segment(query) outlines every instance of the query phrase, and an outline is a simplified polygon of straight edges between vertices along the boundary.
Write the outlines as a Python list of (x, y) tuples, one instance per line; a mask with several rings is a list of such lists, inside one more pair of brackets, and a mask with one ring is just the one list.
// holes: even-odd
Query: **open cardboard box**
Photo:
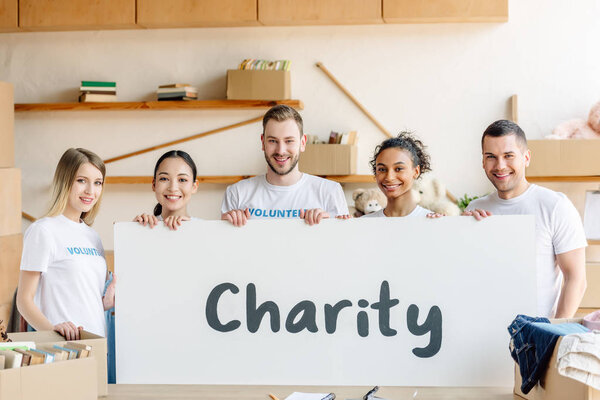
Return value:
[[(551, 358), (547, 369), (540, 382), (527, 394), (523, 394), (520, 389), (522, 382), (518, 365), (515, 363), (515, 377), (514, 394), (519, 398), (530, 400), (600, 400), (600, 391), (593, 388), (573, 379), (560, 375), (556, 367), (557, 357), (557, 352), (562, 338), (559, 338)], [(584, 319), (578, 318), (573, 319), (558, 319), (552, 320), (552, 323), (558, 323), (571, 322), (582, 323)]]
[(290, 71), (272, 70), (227, 70), (227, 99), (234, 100), (287, 100), (291, 99), (291, 82)]
[[(54, 367), (64, 369), (70, 385), (74, 385), (71, 391), (82, 391), (88, 394), (94, 392), (94, 399), (100, 396), (107, 396), (108, 392), (107, 381), (107, 343), (105, 338), (83, 330), (80, 334), (81, 339), (77, 342), (93, 347), (88, 360), (93, 360), (93, 385), (87, 380), (87, 375), (91, 369), (86, 367), (87, 363), (81, 363), (81, 374), (76, 364), (62, 365), (75, 361), (84, 361), (88, 359), (73, 360), (35, 366), (29, 366), (21, 369), (22, 377), (26, 376), (29, 382), (51, 382), (56, 373), (46, 371), (59, 371)], [(66, 343), (64, 337), (53, 331), (30, 332), (8, 333), (9, 338), (15, 341), (32, 341), (38, 344), (55, 344), (62, 345)], [(22, 393), (27, 394), (29, 389), (23, 388), (37, 385), (21, 384)], [(24, 371), (28, 368), (48, 367), (37, 369), (41, 372)], [(55, 399), (44, 394), (44, 396), (36, 397), (30, 399)], [(19, 397), (11, 397), (5, 398), (0, 395), (0, 400), (19, 399)], [(29, 400), (30, 396), (21, 398)]]
[(350, 175), (356, 173), (357, 157), (357, 146), (344, 144), (309, 144), (303, 153), (301, 153), (299, 162), (300, 168), (303, 172), (315, 175)]

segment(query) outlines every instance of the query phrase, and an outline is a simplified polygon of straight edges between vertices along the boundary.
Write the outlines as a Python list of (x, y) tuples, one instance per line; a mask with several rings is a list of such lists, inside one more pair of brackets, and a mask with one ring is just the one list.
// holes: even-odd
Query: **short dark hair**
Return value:
[(420, 166), (420, 174), (431, 171), (430, 161), (430, 157), (426, 150), (426, 146), (410, 132), (406, 131), (402, 131), (395, 137), (386, 140), (376, 147), (374, 153), (373, 157), (370, 161), (373, 173), (376, 174), (376, 159), (383, 150), (390, 148), (398, 148), (409, 152), (414, 166)]
[(303, 122), (302, 118), (298, 112), (293, 108), (289, 106), (285, 105), (276, 105), (270, 109), (266, 112), (263, 118), (263, 134), (264, 136), (266, 126), (269, 120), (274, 120), (278, 122), (282, 122), (292, 118), (296, 123), (298, 127), (301, 138), (303, 134)]
[[(197, 178), (197, 168), (195, 163), (191, 157), (187, 152), (180, 150), (170, 150), (162, 155), (158, 160), (155, 165), (153, 177), (154, 181), (160, 165), (165, 159), (170, 158), (180, 158), (191, 168), (193, 177), (193, 182), (195, 182)], [(153, 215), (158, 216), (162, 214), (162, 205), (158, 202), (154, 208)]]
[(519, 125), (512, 121), (508, 120), (497, 120), (488, 126), (484, 132), (482, 136), (481, 143), (482, 148), (486, 136), (495, 137), (500, 137), (510, 135), (515, 135), (519, 143), (523, 145), (524, 149), (527, 149), (527, 140), (524, 132)]

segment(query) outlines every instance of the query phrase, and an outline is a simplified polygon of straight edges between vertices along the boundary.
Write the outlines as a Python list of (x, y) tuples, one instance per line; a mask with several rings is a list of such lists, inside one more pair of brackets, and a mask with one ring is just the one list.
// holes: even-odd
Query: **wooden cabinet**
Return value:
[(259, 25), (257, 17), (257, 0), (141, 0), (137, 0), (137, 24), (142, 27), (151, 28), (201, 27), (228, 26), (238, 26)]
[(508, 0), (383, 0), (383, 18), (386, 23), (416, 23), (471, 22), (508, 22)]
[(0, 0), (0, 32), (10, 32), (18, 30), (18, 0)]
[(135, 28), (136, 0), (19, 0), (19, 26), (24, 30), (38, 30), (42, 31), (55, 30), (80, 30), (113, 29)]
[(382, 17), (381, 0), (258, 0), (258, 20), (265, 25), (329, 25), (352, 24), (375, 24), (383, 22)]

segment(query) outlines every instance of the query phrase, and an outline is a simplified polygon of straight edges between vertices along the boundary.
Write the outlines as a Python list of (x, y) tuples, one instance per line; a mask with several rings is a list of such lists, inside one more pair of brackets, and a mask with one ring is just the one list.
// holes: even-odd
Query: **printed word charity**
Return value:
[[(427, 358), (435, 355), (439, 352), (442, 342), (442, 313), (438, 306), (431, 307), (427, 316), (422, 324), (418, 323), (420, 311), (418, 305), (412, 304), (407, 308), (406, 323), (409, 332), (416, 336), (430, 334), (428, 346), (412, 349), (413, 354), (420, 358)], [(345, 298), (336, 303), (323, 305), (325, 331), (329, 334), (336, 333), (338, 318), (346, 318), (356, 312), (356, 329), (359, 336), (366, 338), (369, 334), (369, 315), (364, 309), (369, 308), (369, 302), (363, 298), (357, 301), (358, 310), (353, 309), (353, 302)], [(246, 325), (249, 333), (256, 333), (267, 313), (269, 314), (271, 332), (278, 332), (281, 328), (280, 307), (273, 301), (266, 301), (257, 306), (257, 291), (255, 283), (248, 283), (246, 287)], [(206, 303), (206, 319), (209, 326), (219, 332), (229, 332), (237, 330), (242, 324), (240, 320), (228, 318), (223, 311), (220, 315), (217, 309), (222, 296), (234, 296), (235, 301), (240, 290), (234, 283), (225, 282), (214, 287), (208, 296)], [(290, 333), (298, 333), (304, 330), (314, 333), (320, 331), (317, 322), (317, 306), (314, 302), (307, 300), (302, 300), (292, 307), (285, 319), (285, 330)], [(399, 304), (399, 300), (390, 297), (390, 289), (388, 281), (383, 281), (380, 286), (380, 293), (378, 301), (370, 304), (371, 309), (377, 310), (378, 316), (378, 327), (381, 334), (386, 337), (395, 336), (398, 330), (391, 328), (390, 310)]]

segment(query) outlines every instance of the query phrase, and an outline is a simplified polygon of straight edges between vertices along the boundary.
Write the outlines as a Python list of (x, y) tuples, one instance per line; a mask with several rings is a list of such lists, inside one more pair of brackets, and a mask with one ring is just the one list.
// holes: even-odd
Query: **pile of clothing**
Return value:
[(535, 318), (524, 315), (518, 315), (508, 328), (511, 338), (509, 347), (512, 357), (519, 366), (522, 379), (521, 391), (525, 394), (529, 393), (536, 385), (545, 372), (554, 351), (559, 338), (562, 337), (557, 352), (557, 363), (556, 368), (561, 375), (577, 380), (596, 389), (600, 390), (600, 311), (588, 315), (584, 318), (583, 325), (578, 323), (552, 323), (546, 318)]

